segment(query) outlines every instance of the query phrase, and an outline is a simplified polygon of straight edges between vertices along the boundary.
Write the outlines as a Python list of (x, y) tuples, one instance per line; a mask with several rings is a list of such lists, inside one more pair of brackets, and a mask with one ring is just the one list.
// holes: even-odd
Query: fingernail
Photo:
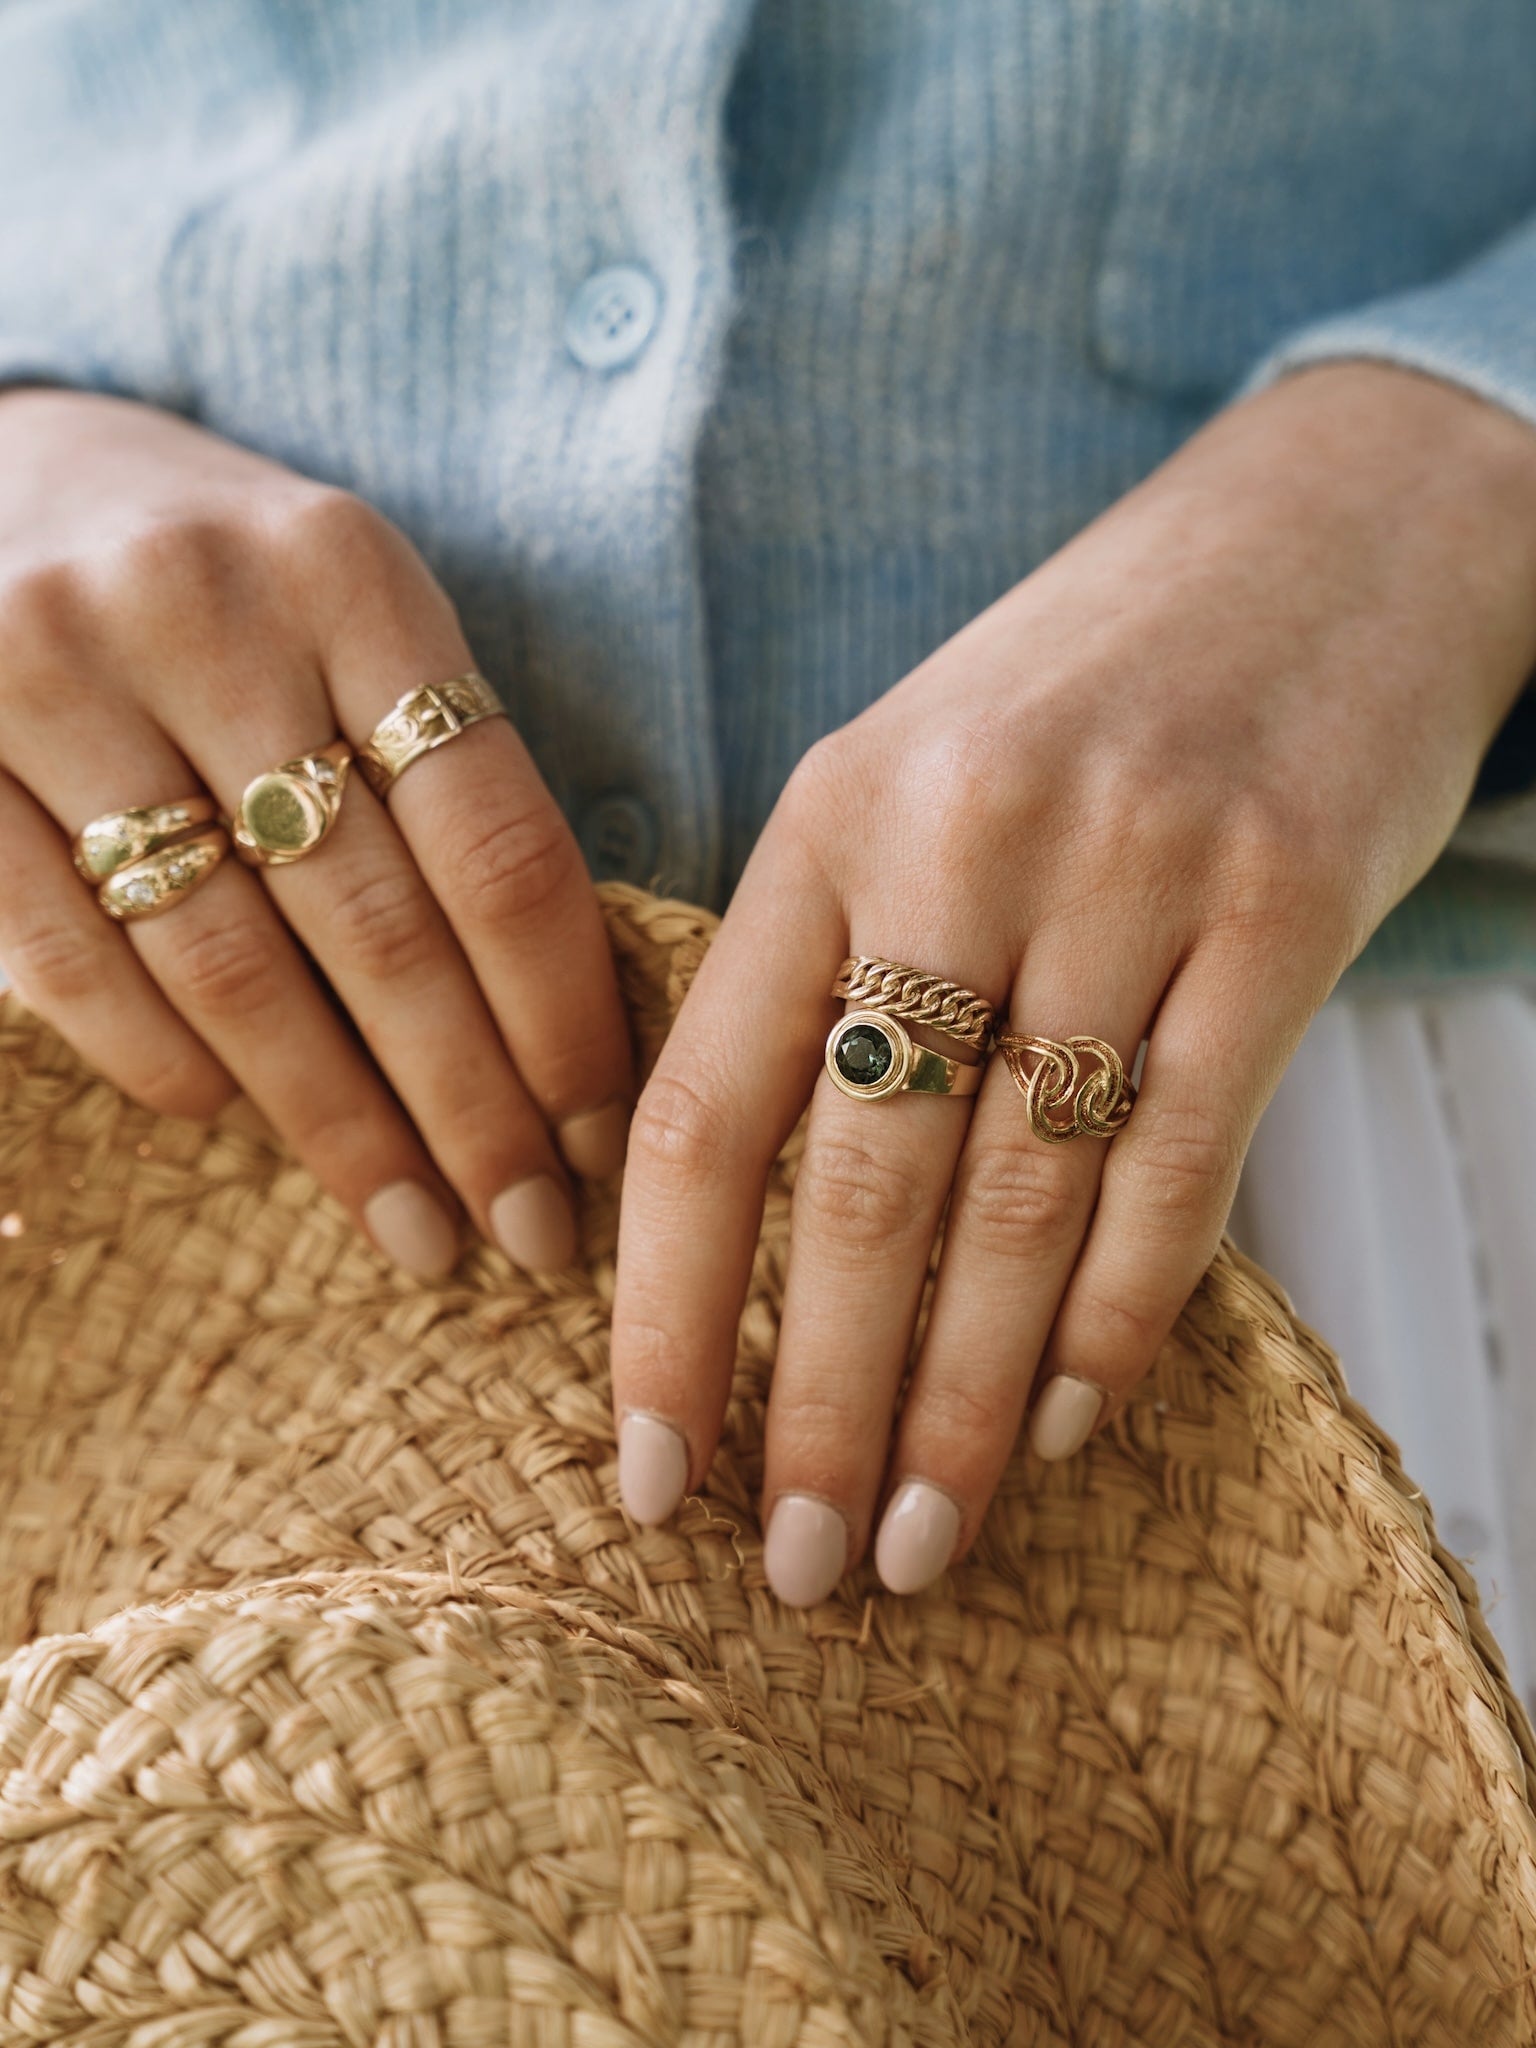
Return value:
[(444, 1207), (427, 1189), (414, 1181), (402, 1180), (382, 1187), (364, 1204), (364, 1223), (377, 1246), (392, 1262), (423, 1278), (445, 1276), (457, 1262), (459, 1246), (456, 1225)]
[(489, 1218), (494, 1238), (504, 1252), (519, 1265), (535, 1270), (553, 1270), (570, 1266), (576, 1254), (576, 1234), (574, 1216), (565, 1193), (553, 1178), (541, 1174), (504, 1189), (490, 1204)]
[(653, 1415), (631, 1411), (624, 1416), (619, 1432), (618, 1477), (622, 1505), (635, 1521), (643, 1525), (659, 1524), (669, 1517), (682, 1499), (688, 1478), (689, 1454), (685, 1440), (675, 1428)]
[(900, 1486), (888, 1504), (876, 1539), (875, 1562), (881, 1582), (898, 1595), (917, 1592), (937, 1578), (948, 1565), (960, 1527), (961, 1513), (958, 1503), (938, 1488), (924, 1481), (908, 1480)]
[(623, 1164), (631, 1113), (629, 1102), (615, 1098), (592, 1110), (571, 1117), (558, 1126), (557, 1135), (562, 1152), (573, 1170), (586, 1177), (603, 1178), (616, 1173)]
[(1030, 1445), (1039, 1457), (1049, 1461), (1062, 1460), (1075, 1454), (1086, 1442), (1102, 1410), (1105, 1397), (1103, 1389), (1074, 1376), (1058, 1375), (1047, 1383), (1034, 1410), (1030, 1426)]
[(843, 1517), (829, 1504), (813, 1496), (791, 1493), (780, 1496), (772, 1512), (764, 1544), (764, 1566), (770, 1585), (781, 1600), (793, 1607), (811, 1606), (827, 1596), (844, 1573), (849, 1537)]

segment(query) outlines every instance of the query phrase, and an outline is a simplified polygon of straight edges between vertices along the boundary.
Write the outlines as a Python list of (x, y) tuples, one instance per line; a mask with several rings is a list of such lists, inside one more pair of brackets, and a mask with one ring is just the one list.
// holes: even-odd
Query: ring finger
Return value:
[[(875, 1546), (876, 1569), (889, 1589), (908, 1594), (931, 1582), (972, 1540), (1013, 1449), (1035, 1372), (1090, 1222), (1104, 1162), (1105, 1141), (1087, 1136), (1047, 1143), (1034, 1133), (1023, 1096), (1001, 1054), (993, 1058), (957, 1171), (929, 1321), (897, 1426), (887, 1501)], [(1123, 931), (1099, 943), (1036, 941), (1017, 980), (1011, 1015), (1018, 1027), (1058, 1039), (1087, 1033), (1112, 1045), (1128, 1073), (1174, 962), (1171, 952), (1127, 956)], [(1086, 1382), (1066, 1381), (1035, 1409), (1031, 1440), (1041, 1455), (1061, 1455), (1092, 1426), (1099, 1395)]]

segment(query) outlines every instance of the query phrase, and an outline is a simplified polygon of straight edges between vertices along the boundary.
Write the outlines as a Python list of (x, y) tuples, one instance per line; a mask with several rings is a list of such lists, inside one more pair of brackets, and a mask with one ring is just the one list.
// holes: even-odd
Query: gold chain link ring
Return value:
[(856, 956), (845, 959), (830, 993), (858, 1004), (866, 1009), (882, 1011), (937, 1030), (977, 1050), (986, 1051), (995, 1013), (993, 1007), (974, 991), (912, 967), (878, 957)]
[[(1096, 1037), (1081, 1035), (1062, 1041), (1018, 1032), (1006, 1027), (997, 1034), (996, 1046), (1025, 1099), (1032, 1129), (1044, 1142), (1062, 1142), (1078, 1136), (1113, 1137), (1123, 1126), (1136, 1100), (1136, 1090), (1126, 1078), (1122, 1061), (1113, 1047)], [(1081, 1071), (1085, 1059), (1097, 1063), (1085, 1077)]]

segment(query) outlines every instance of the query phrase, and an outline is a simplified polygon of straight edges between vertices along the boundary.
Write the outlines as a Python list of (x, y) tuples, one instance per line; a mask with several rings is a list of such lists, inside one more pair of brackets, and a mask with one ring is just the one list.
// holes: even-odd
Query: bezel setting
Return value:
[[(907, 1083), (914, 1055), (913, 1041), (897, 1019), (889, 1015), (862, 1009), (848, 1012), (833, 1026), (825, 1045), (825, 1064), (835, 1086), (852, 1099), (860, 1101), (880, 1100), (901, 1090)], [(891, 1064), (875, 1083), (862, 1084), (850, 1080), (838, 1067), (836, 1055), (841, 1043), (854, 1029), (870, 1028), (887, 1043), (891, 1051)]]

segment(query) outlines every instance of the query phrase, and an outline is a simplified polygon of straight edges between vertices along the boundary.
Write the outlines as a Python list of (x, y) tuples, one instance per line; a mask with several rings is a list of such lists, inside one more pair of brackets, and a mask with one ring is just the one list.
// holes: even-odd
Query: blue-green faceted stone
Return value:
[(859, 1024), (851, 1027), (840, 1036), (834, 1047), (834, 1060), (839, 1073), (851, 1084), (857, 1086), (875, 1086), (889, 1072), (893, 1058), (893, 1047), (884, 1034), (868, 1024)]

